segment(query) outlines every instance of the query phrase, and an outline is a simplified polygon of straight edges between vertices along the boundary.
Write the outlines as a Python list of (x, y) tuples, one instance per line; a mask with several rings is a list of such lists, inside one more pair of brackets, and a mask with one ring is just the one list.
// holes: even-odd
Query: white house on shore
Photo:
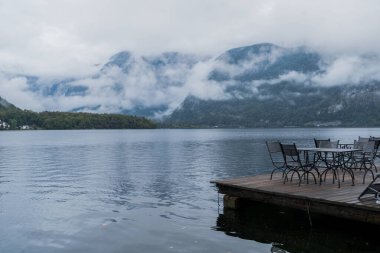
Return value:
[(21, 128), (19, 129), (24, 130), (30, 130), (31, 129), (29, 125), (24, 125), (19, 127)]
[(1, 120), (0, 121), (0, 129), (9, 129), (10, 125), (7, 123)]

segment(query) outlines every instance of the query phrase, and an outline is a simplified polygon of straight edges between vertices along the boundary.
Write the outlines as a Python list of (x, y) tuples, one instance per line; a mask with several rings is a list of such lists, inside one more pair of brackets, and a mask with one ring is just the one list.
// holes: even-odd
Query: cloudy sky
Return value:
[(0, 68), (7, 71), (22, 72), (38, 75), (78, 75), (88, 73), (94, 64), (102, 63), (111, 55), (121, 50), (129, 50), (143, 54), (167, 51), (178, 51), (207, 54), (215, 54), (230, 48), (262, 42), (273, 42), (284, 46), (306, 45), (333, 53), (346, 53), (359, 52), (363, 53), (380, 52), (380, 2), (376, 0), (321, 0), (317, 1), (287, 0), (272, 1), (267, 0), (94, 0), (0, 0)]
[[(122, 50), (128, 50), (140, 54), (157, 54), (164, 51), (176, 51), (215, 56), (230, 48), (264, 42), (269, 42), (284, 46), (306, 46), (328, 55), (340, 55), (350, 59), (359, 55), (367, 55), (380, 54), (380, 0), (320, 0), (316, 1), (296, 0), (166, 0), (0, 0), (0, 73), (25, 74), (48, 78), (85, 77), (92, 74), (112, 55)], [(3, 83), (2, 88), (7, 87), (11, 90), (21, 90), (20, 80), (4, 84), (6, 77), (0, 77)], [(24, 101), (29, 94), (19, 94), (20, 100)]]

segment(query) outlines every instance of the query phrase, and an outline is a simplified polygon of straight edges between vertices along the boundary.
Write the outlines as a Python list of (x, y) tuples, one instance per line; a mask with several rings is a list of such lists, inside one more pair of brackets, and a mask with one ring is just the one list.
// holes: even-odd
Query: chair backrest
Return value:
[(339, 146), (339, 140), (335, 141), (332, 141), (329, 139), (322, 140), (314, 139), (315, 147), (318, 148), (338, 148)]
[(270, 142), (266, 141), (266, 143), (268, 150), (270, 154), (273, 153), (279, 153), (277, 152), (281, 153), (282, 152), (281, 147), (281, 143), (278, 141), (272, 141)]
[(356, 149), (363, 149), (363, 145), (364, 146), (366, 142), (354, 140), (354, 143), (353, 148)]
[(359, 135), (358, 142), (366, 142), (370, 141), (370, 138), (364, 137), (360, 137)]
[(366, 143), (365, 144), (363, 148), (363, 152), (367, 153), (372, 154), (375, 152), (376, 152), (375, 149), (375, 141), (370, 141)]
[(329, 141), (321, 140), (323, 141), (319, 141), (318, 146), (318, 148), (331, 148), (331, 142)]
[(266, 145), (271, 159), (274, 166), (275, 164), (276, 168), (279, 164), (280, 163), (284, 164), (284, 160), (281, 147), (281, 143), (278, 141), (272, 141), (270, 142), (266, 141)]
[(339, 146), (339, 140), (335, 141), (330, 141), (330, 148), (338, 148)]
[(354, 148), (363, 150), (362, 151), (362, 152), (367, 153), (374, 153), (375, 151), (375, 141), (367, 141), (369, 142), (363, 141), (356, 141), (355, 139), (354, 144)]
[(297, 151), (296, 144), (292, 143), (294, 144), (281, 144), (282, 153), (285, 161), (285, 163), (292, 162), (294, 162), (301, 163), (298, 150)]
[(370, 139), (371, 140), (375, 141), (375, 149), (378, 150), (380, 145), (380, 137), (377, 137), (371, 136)]
[(326, 147), (326, 145), (329, 145), (330, 141), (330, 139), (315, 139), (314, 137), (314, 143), (316, 148)]

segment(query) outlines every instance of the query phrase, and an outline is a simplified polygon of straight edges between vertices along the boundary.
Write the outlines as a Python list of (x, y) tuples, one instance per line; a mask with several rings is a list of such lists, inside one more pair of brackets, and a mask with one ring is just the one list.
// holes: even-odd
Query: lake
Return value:
[[(263, 206), (230, 213), (218, 205), (218, 195), (215, 187), (209, 181), (213, 179), (236, 177), (270, 172), (272, 168), (265, 144), (265, 140), (277, 140), (296, 143), (300, 146), (313, 146), (313, 138), (327, 138), (338, 139), (343, 143), (351, 143), (359, 136), (380, 136), (380, 128), (363, 129), (335, 128), (307, 129), (290, 128), (286, 129), (212, 129), (190, 130), (87, 130), (55, 131), (0, 131), (0, 252), (184, 252), (319, 252), (309, 245), (324, 245), (325, 249), (333, 248), (332, 252), (379, 252), (379, 244), (370, 238), (334, 228), (311, 229), (302, 222), (304, 213), (289, 213), (295, 222), (280, 216), (288, 212)], [(273, 218), (280, 217), (279, 223), (273, 224)], [(290, 242), (297, 246), (289, 247)]]

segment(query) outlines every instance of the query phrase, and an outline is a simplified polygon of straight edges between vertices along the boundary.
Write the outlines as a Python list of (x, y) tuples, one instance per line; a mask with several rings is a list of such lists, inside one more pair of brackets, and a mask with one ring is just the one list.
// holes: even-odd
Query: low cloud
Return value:
[[(1, 96), (23, 109), (29, 109), (37, 111), (68, 111), (77, 110), (91, 112), (107, 113), (132, 112), (138, 109), (150, 108), (154, 112), (153, 117), (158, 118), (167, 115), (180, 106), (187, 96), (192, 96), (205, 100), (221, 100), (233, 98), (242, 99), (253, 95), (261, 99), (269, 99), (271, 94), (260, 94), (259, 87), (263, 85), (271, 85), (286, 81), (306, 85), (312, 85), (324, 87), (339, 85), (359, 85), (376, 81), (380, 81), (380, 58), (375, 55), (345, 55), (321, 58), (320, 71), (306, 72), (299, 72), (291, 70), (271, 79), (260, 79), (248, 81), (242, 81), (237, 78), (251, 71), (259, 71), (277, 62), (284, 53), (281, 49), (277, 49), (272, 52), (252, 55), (237, 63), (230, 63), (224, 58), (191, 58), (187, 55), (180, 55), (177, 62), (164, 54), (148, 57), (132, 54), (131, 63), (127, 67), (123, 65), (105, 65), (94, 74), (83, 78), (58, 79), (42, 78), (33, 83), (25, 77), (1, 73), (0, 82)], [(224, 80), (213, 80), (209, 74), (216, 70), (226, 73), (228, 77)]]
[(380, 81), (380, 57), (372, 55), (374, 56), (342, 56), (335, 59), (325, 67), (324, 72), (320, 74), (313, 77), (312, 81), (318, 85), (324, 86), (345, 85), (347, 84), (352, 85), (356, 85), (376, 81)]
[(215, 68), (215, 63), (210, 60), (210, 61), (198, 63), (192, 70), (189, 78), (186, 82), (183, 88), (185, 94), (194, 96), (204, 100), (213, 99), (219, 100), (228, 98), (228, 95), (224, 92), (225, 85), (208, 79), (210, 72)]
[(10, 102), (14, 104), (23, 109), (26, 109), (40, 111), (44, 109), (43, 105), (38, 95), (31, 91), (30, 91), (28, 83), (27, 78), (23, 77), (11, 77), (3, 73), (0, 73), (0, 84), (1, 96), (6, 99)]

